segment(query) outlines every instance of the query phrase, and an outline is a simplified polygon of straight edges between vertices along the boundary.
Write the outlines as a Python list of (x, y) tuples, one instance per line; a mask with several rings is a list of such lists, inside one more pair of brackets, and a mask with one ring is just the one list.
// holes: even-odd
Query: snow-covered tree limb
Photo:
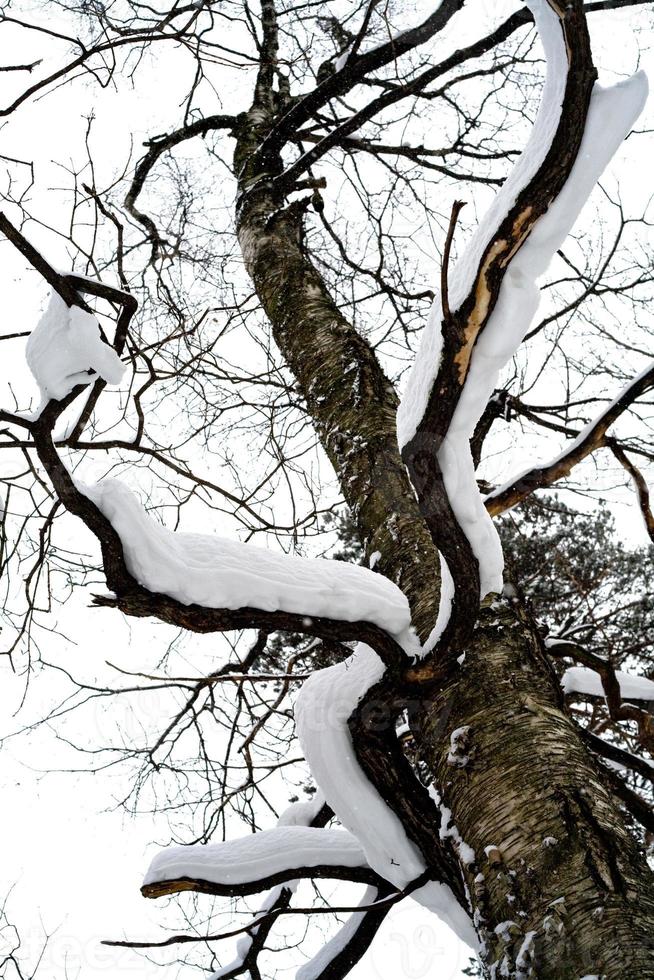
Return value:
[(244, 837), (214, 844), (171, 847), (159, 853), (152, 862), (144, 880), (142, 891), (145, 897), (153, 898), (188, 890), (217, 895), (248, 895), (301, 878), (329, 878), (376, 884), (378, 877), (368, 866), (362, 848), (356, 839), (346, 831), (312, 827), (282, 826)]
[[(649, 365), (626, 386), (594, 420), (589, 423), (573, 442), (551, 461), (530, 468), (486, 496), (485, 505), (490, 515), (497, 515), (515, 506), (536, 490), (547, 488), (570, 473), (574, 467), (599, 448), (607, 445), (606, 436), (609, 428), (642, 396), (654, 387), (654, 366)], [(618, 446), (617, 454), (622, 452)]]
[[(125, 488), (108, 483), (97, 488), (80, 489), (69, 474), (56, 449), (52, 433), (59, 416), (93, 379), (79, 384), (79, 374), (44, 405), (29, 427), (41, 462), (66, 507), (86, 524), (101, 544), (106, 579), (115, 596), (97, 598), (97, 604), (117, 606), (129, 615), (150, 616), (200, 632), (224, 631), (248, 626), (268, 630), (303, 632), (338, 641), (358, 640), (368, 642), (393, 664), (404, 658), (402, 645), (411, 644), (409, 607), (401, 591), (376, 573), (330, 561), (308, 561), (269, 554), (255, 548), (237, 545), (209, 537), (174, 535), (152, 522)], [(122, 298), (127, 313), (121, 324), (119, 343), (124, 344), (127, 325), (137, 306), (132, 296), (80, 277), (63, 276), (5, 219), (0, 228), (35, 266), (71, 308), (90, 316), (90, 310), (79, 296), (78, 290), (113, 299)], [(49, 320), (42, 326), (44, 356), (41, 360), (49, 373), (53, 363), (47, 353), (47, 343), (58, 343), (57, 336), (48, 337)], [(223, 588), (206, 594), (206, 586), (224, 566)], [(261, 572), (267, 560), (271, 565), (266, 588)], [(359, 603), (369, 589), (368, 613)], [(65, 359), (61, 366), (64, 375), (68, 370)], [(195, 581), (195, 590), (186, 587)]]
[(552, 4), (535, 0), (532, 7), (547, 56), (548, 70), (539, 113), (527, 147), (450, 277), (448, 310), (441, 310), (437, 301), (398, 415), (398, 436), (426, 521), (454, 579), (451, 611), (441, 639), (443, 648), (459, 649), (476, 617), (480, 596), (501, 589), (502, 556), (498, 538), (477, 491), (470, 442), (502, 367), (525, 335), (540, 300), (536, 280), (566, 236), (587, 195), (640, 112), (648, 88), (642, 75), (606, 91), (594, 85), (595, 75), (582, 4)]

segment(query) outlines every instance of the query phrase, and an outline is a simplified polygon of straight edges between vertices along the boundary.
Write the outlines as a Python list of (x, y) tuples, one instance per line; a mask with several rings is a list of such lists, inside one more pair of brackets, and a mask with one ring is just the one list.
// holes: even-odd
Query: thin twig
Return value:
[(452, 207), (448, 229), (444, 246), (441, 267), (441, 300), (443, 316), (446, 321), (450, 321), (451, 315), (449, 303), (448, 275), (451, 247), (459, 213), (466, 204), (464, 201), (454, 200)]

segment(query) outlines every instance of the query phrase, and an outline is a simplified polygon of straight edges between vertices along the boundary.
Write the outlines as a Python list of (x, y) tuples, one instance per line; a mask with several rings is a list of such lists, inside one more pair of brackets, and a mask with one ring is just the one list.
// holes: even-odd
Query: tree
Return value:
[[(259, 9), (204, 0), (160, 8), (140, 3), (55, 0), (66, 29), (4, 3), (2, 29), (73, 51), (52, 67), (35, 60), (3, 69), (27, 83), (4, 108), (9, 133), (34, 101), (84, 75), (104, 87), (138, 83), (152, 63), (191, 67), (180, 119), (171, 105), (166, 135), (151, 135), (144, 155), (100, 184), (92, 120), (86, 128), (87, 162), (67, 167), (74, 193), (66, 240), (78, 272), (60, 273), (33, 242), (50, 221), (34, 213), (33, 162), (7, 150), (9, 206), (0, 229), (52, 289), (50, 305), (28, 343), (27, 357), (43, 397), (37, 412), (26, 416), (22, 399), (2, 413), (7, 457), (3, 568), (23, 578), (21, 602), (8, 607), (9, 657), (37, 655), (43, 606), (80, 581), (94, 581), (97, 563), (69, 551), (58, 529), (74, 515), (97, 542), (109, 594), (96, 595), (96, 605), (197, 635), (256, 629), (257, 641), (203, 676), (149, 675), (132, 686), (176, 687), (183, 702), (154, 744), (136, 754), (156, 770), (190, 728), (201, 739), (206, 716), (228, 712), (217, 693), (223, 683), (238, 684), (238, 708), (250, 713), (243, 784), (223, 790), (199, 836), (205, 841), (228, 829), (228, 810), (251, 816), (261, 780), (251, 752), (264, 730), (278, 748), (272, 770), (279, 771), (289, 720), (285, 698), (299, 659), (306, 667), (294, 710), (302, 751), (319, 791), (283, 814), (277, 827), (244, 838), (160, 853), (147, 874), (143, 892), (151, 898), (187, 890), (224, 897), (270, 891), (233, 964), (217, 976), (260, 975), (259, 957), (273, 929), (291, 911), (296, 880), (344, 879), (367, 886), (360, 910), (300, 975), (343, 977), (367, 949), (388, 909), (409, 893), (475, 945), (489, 977), (654, 977), (654, 899), (639, 826), (651, 832), (652, 681), (619, 668), (651, 668), (639, 646), (643, 627), (615, 610), (615, 580), (644, 622), (651, 614), (626, 555), (607, 587), (593, 592), (612, 611), (611, 630), (561, 614), (561, 595), (573, 614), (592, 590), (557, 565), (557, 535), (572, 519), (564, 508), (556, 521), (525, 509), (552, 577), (541, 579), (532, 602), (558, 636), (545, 638), (524, 595), (534, 586), (519, 559), (514, 585), (502, 583), (502, 551), (492, 519), (555, 484), (570, 487), (574, 469), (594, 454), (610, 453), (633, 481), (650, 537), (654, 526), (645, 479), (634, 459), (652, 459), (647, 419), (654, 368), (642, 365), (651, 277), (650, 257), (621, 201), (607, 190), (601, 234), (567, 239), (581, 207), (641, 112), (646, 86), (641, 73), (607, 90), (597, 86), (586, 17), (597, 17), (611, 30), (620, 7), (640, 8), (639, 23), (650, 19), (647, 3), (535, 1), (476, 33), (474, 5), (445, 0), (408, 29), (401, 6), (376, 2), (334, 9), (262, 0)], [(245, 530), (298, 540), (315, 535), (334, 497), (315, 474), (317, 443), (333, 470), (368, 564), (308, 559), (218, 537), (188, 535), (177, 527), (207, 527), (227, 502)], [(570, 440), (553, 460), (507, 480), (492, 477), (491, 434), (514, 421)], [(152, 519), (124, 484), (78, 480), (87, 459), (109, 453), (108, 472), (147, 473), (154, 506), (173, 514), (170, 529)], [(463, 247), (455, 192), (497, 192)], [(442, 245), (439, 290), (425, 289), (419, 250), (433, 251), (432, 238)], [(546, 316), (534, 326), (540, 280), (554, 259)], [(566, 703), (556, 665), (564, 655), (587, 669), (568, 675)], [(277, 685), (256, 706), (242, 690), (248, 683)], [(412, 360), (401, 403), (390, 377)], [(545, 374), (552, 385), (545, 405), (528, 400)], [(576, 694), (596, 705), (604, 694), (607, 714), (581, 712)], [(222, 780), (217, 767), (205, 766), (210, 802)], [(229, 335), (249, 339), (248, 351), (218, 348)], [(627, 782), (612, 775), (600, 756), (635, 773)], [(546, 55), (546, 81), (538, 93), (539, 43)], [(433, 302), (418, 352), (412, 355), (426, 305)], [(117, 693), (80, 687), (84, 698)], [(439, 138), (430, 137), (437, 107)]]

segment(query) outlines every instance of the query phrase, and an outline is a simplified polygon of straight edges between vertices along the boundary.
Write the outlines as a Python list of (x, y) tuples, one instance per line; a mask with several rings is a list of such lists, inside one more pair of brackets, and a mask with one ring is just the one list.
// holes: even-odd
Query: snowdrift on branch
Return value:
[(410, 641), (410, 613), (407, 599), (397, 586), (381, 575), (365, 568), (334, 560), (304, 558), (286, 555), (218, 536), (170, 531), (149, 516), (131, 491), (118, 480), (105, 480), (95, 486), (79, 486), (111, 523), (121, 539), (127, 568), (139, 583), (151, 591), (167, 595), (185, 604), (196, 604), (209, 608), (237, 609), (247, 607), (350, 622), (372, 622), (402, 642)]
[[(600, 673), (590, 668), (577, 666), (569, 668), (564, 672), (561, 683), (565, 695), (576, 693), (593, 697), (605, 697), (605, 692)], [(619, 684), (621, 698), (626, 701), (637, 701), (654, 702), (654, 680), (617, 670), (615, 674)]]
[(110, 384), (117, 384), (121, 381), (125, 368), (115, 350), (102, 339), (99, 323), (96, 317), (77, 306), (69, 307), (57, 293), (53, 291), (46, 309), (27, 342), (26, 359), (32, 373), (39, 386), (44, 403), (51, 399), (63, 399), (77, 384), (87, 384), (97, 376)]
[[(401, 890), (424, 873), (427, 865), (418, 848), (408, 837), (401, 821), (368, 779), (358, 762), (347, 721), (366, 694), (383, 676), (385, 667), (378, 655), (366, 644), (358, 644), (354, 654), (345, 661), (314, 673), (303, 685), (297, 697), (294, 712), (300, 742), (313, 776), (341, 822), (363, 845), (367, 862), (379, 875)], [(453, 929), (462, 940), (472, 946), (476, 945), (476, 936), (469, 916), (460, 906), (448, 885), (433, 881), (412, 892), (412, 898), (432, 911)]]
[(155, 856), (144, 878), (143, 887), (146, 891), (150, 886), (187, 879), (206, 882), (225, 887), (249, 885), (252, 891), (263, 890), (273, 878), (293, 879), (295, 870), (330, 866), (354, 869), (367, 867), (365, 856), (359, 842), (348, 831), (300, 826), (279, 826), (273, 829), (216, 844), (178, 846), (166, 848)]

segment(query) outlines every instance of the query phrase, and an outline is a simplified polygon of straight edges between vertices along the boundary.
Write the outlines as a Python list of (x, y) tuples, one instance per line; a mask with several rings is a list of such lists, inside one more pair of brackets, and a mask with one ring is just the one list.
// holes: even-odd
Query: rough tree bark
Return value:
[[(542, 641), (519, 599), (504, 599), (485, 608), (460, 670), (421, 711), (419, 741), (462, 838), (474, 848), (478, 862), (466, 872), (481, 937), (488, 945), (487, 963), (501, 962), (506, 955), (512, 969), (526, 940), (525, 966), (535, 964), (535, 976), (549, 980), (593, 976), (648, 978), (654, 976), (654, 896), (651, 872), (626, 825), (626, 818), (563, 708), (561, 693), (542, 650)], [(450, 733), (459, 731), (458, 752), (451, 754)]]
[[(485, 605), (462, 665), (450, 665), (431, 686), (427, 696), (412, 699), (411, 712), (418, 751), (427, 764), (461, 837), (476, 850), (477, 864), (459, 869), (469, 892), (479, 932), (485, 945), (484, 962), (493, 975), (565, 980), (595, 975), (617, 980), (654, 977), (654, 899), (651, 874), (602, 775), (564, 711), (557, 680), (542, 653), (540, 639), (522, 601), (515, 597)], [(433, 625), (439, 594), (439, 559), (398, 451), (395, 427), (397, 397), (371, 349), (342, 315), (302, 244), (309, 199), (286, 206), (273, 178), (283, 170), (280, 156), (256, 153), (280, 111), (271, 82), (261, 76), (252, 108), (238, 120), (235, 168), (241, 194), (237, 219), (243, 259), (272, 327), (274, 338), (294, 376), (352, 513), (367, 555), (380, 552), (378, 569), (402, 587), (409, 599), (417, 629), (423, 641)], [(423, 810), (421, 801), (417, 821), (437, 821), (437, 810)], [(452, 759), (450, 735), (459, 729), (459, 754)], [(408, 831), (424, 847), (429, 834)]]

